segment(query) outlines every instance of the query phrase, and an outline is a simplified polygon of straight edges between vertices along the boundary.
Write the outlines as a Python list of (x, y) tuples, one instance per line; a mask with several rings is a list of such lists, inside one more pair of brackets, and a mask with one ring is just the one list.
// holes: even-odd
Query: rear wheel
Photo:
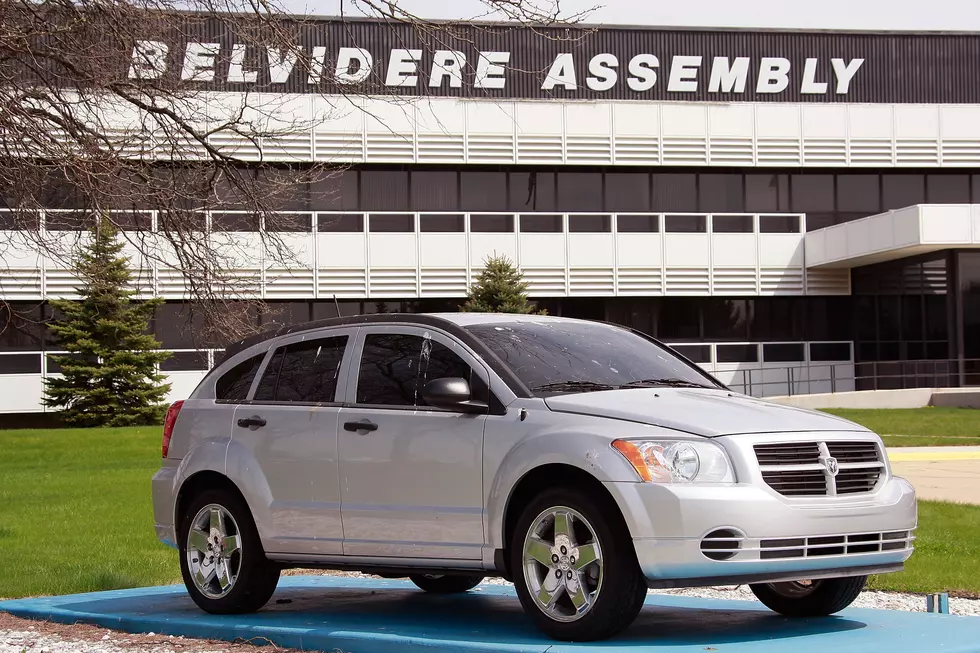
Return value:
[(545, 492), (529, 503), (519, 519), (511, 542), (511, 568), (518, 595), (525, 610), (541, 630), (554, 638), (569, 641), (592, 641), (606, 638), (628, 627), (637, 617), (646, 596), (646, 584), (639, 567), (631, 539), (625, 525), (617, 518), (616, 505), (572, 488), (556, 488)]
[(253, 520), (245, 502), (237, 493), (224, 489), (212, 489), (201, 493), (191, 501), (180, 523), (180, 563), (183, 580), (190, 596), (201, 609), (214, 614), (246, 613), (257, 610), (266, 604), (276, 589), (280, 573), (280, 568), (266, 558)]
[(867, 581), (866, 575), (857, 577), (837, 578), (776, 583), (752, 584), (750, 588), (759, 600), (773, 611), (787, 616), (798, 617), (829, 616), (846, 608), (859, 596)]
[(410, 580), (418, 587), (426, 592), (438, 594), (451, 594), (462, 593), (474, 588), (482, 582), (484, 578), (482, 575), (437, 575), (426, 574), (409, 576)]

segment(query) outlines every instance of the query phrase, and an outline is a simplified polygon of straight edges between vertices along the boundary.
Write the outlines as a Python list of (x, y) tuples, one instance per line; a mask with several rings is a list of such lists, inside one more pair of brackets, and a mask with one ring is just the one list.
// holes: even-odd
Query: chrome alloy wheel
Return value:
[(536, 518), (525, 537), (523, 554), (525, 582), (537, 607), (554, 621), (575, 622), (589, 612), (598, 597), (602, 585), (603, 571), (602, 555), (593, 527), (581, 514), (570, 508), (556, 507), (545, 511)]
[(209, 599), (219, 599), (227, 595), (234, 587), (241, 571), (242, 551), (242, 538), (236, 521), (227, 509), (217, 504), (210, 504), (203, 507), (192, 520), (187, 537), (186, 555), (188, 567), (197, 589)]

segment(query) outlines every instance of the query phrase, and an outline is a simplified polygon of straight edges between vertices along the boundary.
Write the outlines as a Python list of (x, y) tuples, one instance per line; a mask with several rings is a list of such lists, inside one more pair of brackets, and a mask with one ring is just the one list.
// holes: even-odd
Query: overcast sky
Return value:
[[(600, 5), (589, 17), (588, 22), (608, 24), (662, 26), (762, 27), (895, 30), (959, 30), (980, 31), (980, 0), (560, 0), (563, 14), (568, 15)], [(471, 18), (486, 13), (486, 5), (479, 0), (396, 0), (400, 5), (419, 15), (432, 18)], [(342, 2), (350, 15), (358, 0), (282, 0), (291, 11), (321, 15), (338, 15)], [(555, 0), (533, 0), (540, 4), (550, 4)]]

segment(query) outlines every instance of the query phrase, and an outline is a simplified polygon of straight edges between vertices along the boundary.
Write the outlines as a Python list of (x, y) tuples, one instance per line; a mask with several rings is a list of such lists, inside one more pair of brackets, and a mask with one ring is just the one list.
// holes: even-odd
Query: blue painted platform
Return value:
[(213, 616), (198, 610), (181, 585), (0, 602), (0, 610), (22, 617), (69, 623), (82, 622), (135, 633), (150, 632), (227, 640), (267, 641), (284, 647), (350, 653), (406, 653), (414, 651), (513, 652), (538, 653), (636, 651), (666, 653), (717, 651), (721, 653), (805, 653), (932, 652), (980, 653), (980, 618), (850, 608), (836, 617), (798, 620), (777, 616), (753, 601), (725, 601), (651, 595), (634, 626), (616, 638), (592, 644), (557, 643), (541, 635), (524, 615), (511, 587), (484, 585), (462, 596), (427, 595), (406, 582), (314, 576), (284, 577), (268, 606), (256, 614), (240, 616)]

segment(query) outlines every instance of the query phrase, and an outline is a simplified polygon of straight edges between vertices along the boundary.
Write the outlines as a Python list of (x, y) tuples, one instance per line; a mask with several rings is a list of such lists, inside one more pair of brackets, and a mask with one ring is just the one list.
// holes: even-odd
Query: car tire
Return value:
[[(253, 612), (264, 606), (274, 594), (280, 575), (280, 567), (266, 558), (255, 524), (247, 505), (238, 493), (227, 489), (211, 489), (203, 492), (191, 500), (181, 518), (178, 537), (181, 571), (185, 586), (192, 599), (204, 611), (216, 614), (233, 614)], [(191, 538), (192, 528), (196, 534)]]
[(867, 576), (835, 578), (807, 581), (754, 584), (750, 585), (750, 589), (761, 602), (776, 613), (791, 617), (806, 617), (827, 616), (838, 612), (846, 608), (859, 596), (867, 581)]
[(412, 575), (408, 578), (418, 587), (426, 592), (436, 594), (456, 594), (466, 592), (480, 584), (485, 578), (481, 575)]
[[(540, 629), (554, 639), (565, 641), (594, 641), (607, 638), (627, 628), (637, 617), (647, 594), (647, 586), (639, 566), (628, 530), (612, 500), (573, 488), (554, 488), (541, 493), (525, 507), (517, 521), (510, 544), (510, 569), (519, 598), (525, 611)], [(581, 554), (579, 560), (575, 561), (574, 552)]]

